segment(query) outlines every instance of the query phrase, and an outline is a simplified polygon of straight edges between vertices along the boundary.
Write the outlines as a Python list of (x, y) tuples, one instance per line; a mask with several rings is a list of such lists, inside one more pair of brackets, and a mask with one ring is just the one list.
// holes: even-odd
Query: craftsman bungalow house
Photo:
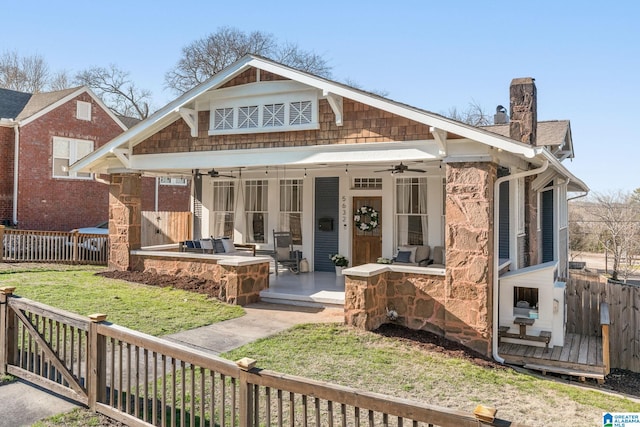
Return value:
[[(108, 219), (108, 188), (98, 174), (68, 171), (67, 167), (87, 154), (102, 146), (139, 121), (117, 116), (87, 87), (77, 87), (59, 91), (33, 94), (4, 89), (0, 89), (0, 225), (14, 225), (22, 229), (67, 231), (75, 228), (93, 226)], [(184, 184), (179, 186), (162, 185), (155, 191), (156, 179), (144, 180), (144, 210), (155, 210), (159, 200), (161, 209), (170, 210), (187, 210), (189, 203), (189, 191), (185, 180), (178, 181), (164, 178), (163, 184)]]
[[(511, 83), (511, 122), (482, 129), (250, 55), (176, 99), (134, 128), (118, 136), (71, 167), (77, 173), (110, 173), (112, 185), (111, 221), (112, 226), (111, 268), (133, 268), (133, 253), (139, 253), (138, 180), (146, 174), (193, 178), (194, 235), (205, 237), (229, 237), (237, 243), (252, 243), (263, 249), (273, 248), (272, 231), (288, 230), (313, 271), (334, 271), (328, 256), (340, 252), (350, 260), (346, 283), (345, 310), (347, 323), (373, 329), (386, 321), (387, 308), (392, 307), (408, 327), (432, 330), (490, 355), (498, 328), (498, 275), (523, 271), (528, 274), (551, 270), (551, 284), (567, 275), (567, 191), (585, 192), (589, 188), (560, 163), (574, 154), (568, 122), (536, 123), (536, 88), (532, 78), (516, 79)], [(531, 289), (510, 291), (506, 305), (534, 311), (547, 293)], [(404, 263), (380, 264), (378, 258), (403, 258)], [(431, 260), (417, 259), (416, 253), (426, 254)]]

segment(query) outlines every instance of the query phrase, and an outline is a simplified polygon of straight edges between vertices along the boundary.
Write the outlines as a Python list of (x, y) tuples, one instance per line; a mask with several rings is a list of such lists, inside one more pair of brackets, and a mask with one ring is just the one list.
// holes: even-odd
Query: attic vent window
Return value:
[(245, 97), (222, 99), (211, 101), (211, 115), (209, 135), (289, 131), (318, 129), (318, 102), (316, 93), (302, 92), (251, 97)]
[(76, 117), (78, 120), (91, 121), (92, 117), (91, 116), (91, 102), (77, 101), (77, 104)]
[(233, 129), (233, 125), (234, 117), (233, 118), (234, 108), (221, 108), (215, 110), (214, 129), (219, 130)]
[(310, 101), (304, 101), (302, 102), (292, 102), (290, 105), (290, 125), (299, 125), (311, 123), (312, 119), (312, 114), (311, 110), (312, 106)]
[(284, 104), (268, 104), (264, 105), (263, 112), (263, 126), (266, 127), (280, 126), (284, 126)]

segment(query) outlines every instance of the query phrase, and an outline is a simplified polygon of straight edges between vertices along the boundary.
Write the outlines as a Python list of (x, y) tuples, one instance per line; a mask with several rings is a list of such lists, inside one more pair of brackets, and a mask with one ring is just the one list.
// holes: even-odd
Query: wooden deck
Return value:
[[(529, 345), (519, 344), (502, 342), (499, 346), (499, 355), (504, 358), (506, 363), (523, 366), (528, 365), (534, 369), (542, 371), (565, 373), (573, 376), (584, 377), (603, 378), (606, 372), (603, 357), (602, 337), (590, 336), (567, 333), (565, 337), (565, 346), (555, 346), (549, 349)], [(543, 366), (549, 369), (538, 369)]]

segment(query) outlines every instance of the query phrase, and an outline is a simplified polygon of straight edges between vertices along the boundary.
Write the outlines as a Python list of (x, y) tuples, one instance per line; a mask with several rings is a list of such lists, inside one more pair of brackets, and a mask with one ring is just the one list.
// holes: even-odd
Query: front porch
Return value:
[(345, 307), (345, 276), (339, 276), (332, 272), (320, 272), (320, 271), (296, 274), (289, 271), (280, 271), (278, 275), (274, 273), (273, 261), (269, 277), (269, 287), (259, 293), (261, 301), (266, 302), (305, 306)]

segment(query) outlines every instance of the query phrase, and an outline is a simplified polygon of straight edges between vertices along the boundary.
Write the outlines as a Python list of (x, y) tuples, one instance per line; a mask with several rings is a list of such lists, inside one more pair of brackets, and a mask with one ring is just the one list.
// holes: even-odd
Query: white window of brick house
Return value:
[(290, 231), (293, 244), (302, 245), (302, 232), (301, 228), (302, 220), (303, 194), (303, 180), (297, 179), (284, 179), (280, 181), (280, 208), (279, 231)]
[(186, 178), (168, 177), (160, 177), (159, 180), (160, 185), (171, 186), (185, 186), (188, 184), (188, 180)]
[(268, 228), (267, 224), (268, 212), (268, 180), (247, 180), (245, 184), (246, 193), (245, 200), (246, 230), (246, 241), (249, 243), (267, 243)]
[(396, 219), (397, 245), (424, 245), (428, 244), (428, 226), (427, 203), (427, 178), (398, 178), (396, 181)]
[(212, 224), (211, 228), (213, 237), (228, 237), (233, 239), (234, 235), (234, 204), (235, 198), (234, 183), (230, 181), (215, 181), (213, 184), (213, 201)]
[(53, 170), (52, 177), (58, 178), (92, 179), (92, 173), (72, 172), (68, 172), (68, 167), (93, 151), (93, 141), (57, 137), (53, 137)]
[(92, 117), (92, 107), (90, 102), (81, 101), (77, 101), (76, 118), (80, 120), (91, 121)]

